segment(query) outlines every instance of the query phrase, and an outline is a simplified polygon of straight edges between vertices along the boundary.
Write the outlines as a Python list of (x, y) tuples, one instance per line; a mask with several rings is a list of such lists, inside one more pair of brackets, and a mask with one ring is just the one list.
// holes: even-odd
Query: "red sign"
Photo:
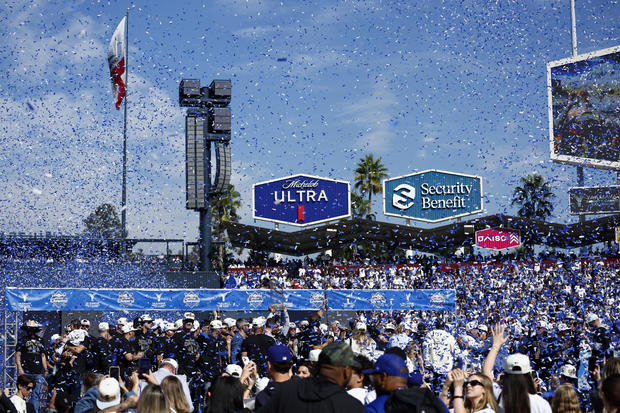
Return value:
[(475, 232), (476, 245), (482, 248), (497, 250), (501, 250), (514, 247), (517, 247), (521, 245), (521, 239), (519, 230), (503, 228), (492, 228)]

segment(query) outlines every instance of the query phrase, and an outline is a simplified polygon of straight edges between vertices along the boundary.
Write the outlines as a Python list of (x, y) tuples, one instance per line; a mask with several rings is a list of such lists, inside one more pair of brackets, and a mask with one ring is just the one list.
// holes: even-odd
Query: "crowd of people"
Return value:
[[(618, 269), (615, 261), (585, 260), (456, 264), (441, 264), (431, 260), (416, 264), (305, 266), (262, 268), (231, 268), (223, 279), (241, 289), (392, 289), (455, 288), (457, 300), (456, 312), (388, 311), (334, 313), (327, 302), (312, 315), (292, 320), (284, 306), (275, 304), (267, 314), (252, 318), (216, 312), (203, 320), (190, 313), (175, 316), (165, 312), (128, 319), (111, 313), (92, 327), (89, 320), (75, 320), (45, 343), (41, 337), (41, 325), (30, 319), (24, 324), (15, 359), (19, 376), (14, 394), (5, 394), (0, 405), (8, 411), (98, 411), (107, 408), (122, 411), (137, 409), (146, 397), (176, 411), (291, 411), (289, 396), (304, 394), (303, 403), (317, 407), (319, 394), (338, 396), (332, 407), (345, 402), (346, 411), (358, 409), (338, 389), (353, 396), (369, 411), (392, 411), (412, 398), (421, 398), (431, 405), (450, 408), (459, 413), (488, 409), (513, 413), (529, 411), (506, 406), (524, 406), (523, 394), (540, 395), (531, 400), (531, 410), (552, 402), (556, 395), (576, 396), (577, 410), (602, 412), (601, 384), (617, 370), (620, 338)], [(117, 282), (144, 288), (166, 286), (164, 278), (146, 279), (129, 266)], [(509, 390), (516, 365), (528, 379), (520, 381), (521, 399)], [(430, 388), (425, 395), (393, 392), (397, 389), (417, 389), (422, 385)], [(90, 279), (84, 271), (80, 286), (89, 286)], [(285, 396), (275, 396), (289, 386), (296, 387)], [(163, 384), (174, 380), (175, 395)], [(378, 410), (375, 401), (380, 399), (386, 407)], [(144, 284), (134, 284), (134, 275)], [(287, 386), (277, 384), (292, 380)]]
[[(100, 322), (92, 336), (90, 320), (75, 320), (46, 344), (40, 338), (41, 325), (30, 319), (23, 326), (24, 335), (17, 346), (15, 358), (18, 371), (17, 393), (3, 396), (1, 406), (15, 407), (17, 412), (72, 411), (76, 412), (117, 411), (235, 412), (240, 411), (278, 412), (293, 411), (404, 411), (412, 403), (426, 406), (425, 410), (445, 411), (449, 407), (458, 413), (491, 409), (496, 412), (549, 411), (558, 397), (568, 391), (577, 398), (576, 410), (601, 412), (605, 401), (599, 390), (607, 377), (620, 372), (618, 323), (590, 311), (583, 316), (567, 316), (566, 322), (551, 326), (536, 315), (536, 327), (531, 329), (498, 311), (487, 314), (486, 322), (476, 321), (484, 314), (469, 314), (464, 325), (446, 314), (429, 312), (358, 312), (353, 318), (326, 322), (327, 301), (318, 310), (302, 320), (291, 320), (285, 306), (273, 305), (267, 315), (250, 319), (225, 317), (216, 311), (207, 320), (198, 320), (190, 311), (174, 322), (143, 315), (132, 320), (121, 318), (114, 323)], [(618, 393), (609, 392), (610, 401), (617, 400)], [(531, 410), (522, 410), (527, 400)]]

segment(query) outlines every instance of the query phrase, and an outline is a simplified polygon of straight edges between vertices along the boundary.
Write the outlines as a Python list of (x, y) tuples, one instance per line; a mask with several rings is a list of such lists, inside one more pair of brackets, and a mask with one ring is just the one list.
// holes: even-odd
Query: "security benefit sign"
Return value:
[(482, 212), (483, 207), (482, 194), (482, 177), (435, 170), (428, 170), (422, 172), (388, 179), (383, 182), (384, 204), (384, 215), (412, 219), (425, 222), (437, 222)]
[(501, 250), (509, 248), (518, 247), (521, 245), (521, 239), (519, 230), (503, 228), (491, 228), (475, 232), (476, 245), (482, 248), (497, 250)]
[(253, 218), (279, 223), (283, 223), (298, 226), (304, 226), (349, 217), (350, 213), (350, 186), (348, 182), (307, 175), (296, 175), (259, 183), (253, 186)]

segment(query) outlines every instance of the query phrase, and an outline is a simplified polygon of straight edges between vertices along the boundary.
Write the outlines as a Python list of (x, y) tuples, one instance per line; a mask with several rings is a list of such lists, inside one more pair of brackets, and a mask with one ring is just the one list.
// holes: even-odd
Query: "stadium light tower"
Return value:
[[(231, 168), (230, 142), (231, 136), (231, 112), (229, 106), (231, 98), (231, 80), (213, 80), (208, 87), (201, 87), (199, 79), (184, 79), (180, 82), (179, 93), (179, 106), (188, 108), (186, 116), (186, 208), (200, 212), (200, 271), (205, 283), (204, 288), (219, 288), (219, 275), (212, 269), (211, 256), (212, 237), (211, 232), (211, 198), (226, 191), (230, 182)], [(211, 143), (215, 143), (216, 163), (215, 177), (212, 181)]]

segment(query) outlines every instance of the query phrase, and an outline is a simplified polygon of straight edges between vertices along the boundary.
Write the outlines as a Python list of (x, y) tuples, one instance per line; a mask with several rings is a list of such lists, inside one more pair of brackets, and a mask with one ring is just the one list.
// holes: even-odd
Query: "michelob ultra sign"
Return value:
[(482, 191), (482, 177), (435, 170), (427, 170), (417, 173), (388, 179), (383, 182), (384, 206), (384, 215), (416, 220), (426, 222), (438, 222), (482, 212), (483, 208)]
[(298, 226), (304, 226), (349, 217), (350, 213), (350, 186), (348, 182), (308, 175), (295, 175), (259, 183), (253, 185), (253, 218), (268, 221)]

